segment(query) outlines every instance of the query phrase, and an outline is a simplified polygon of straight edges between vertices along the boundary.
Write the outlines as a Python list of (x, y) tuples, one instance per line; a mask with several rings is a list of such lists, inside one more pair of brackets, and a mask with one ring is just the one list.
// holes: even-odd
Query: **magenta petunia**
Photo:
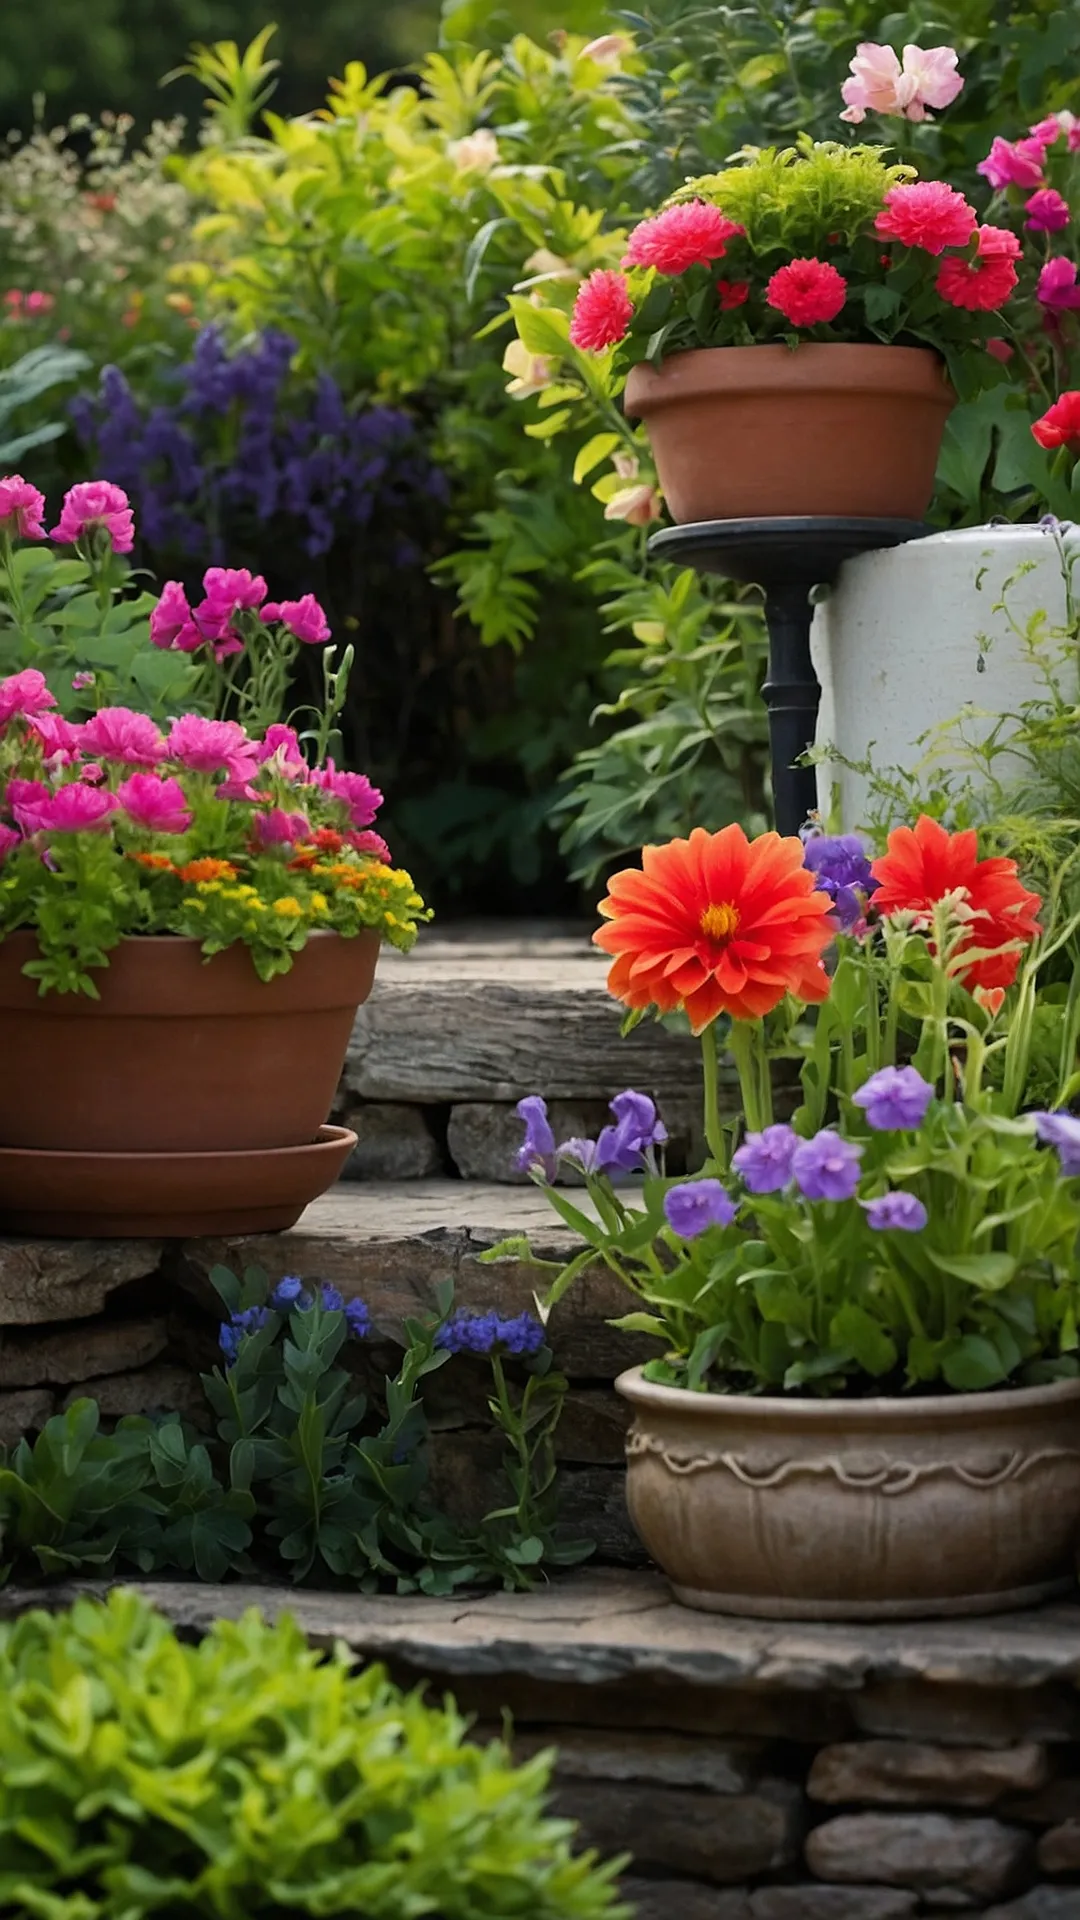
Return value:
[(273, 770), (281, 776), (290, 779), (306, 779), (308, 772), (308, 764), (303, 754), (296, 730), (283, 723), (276, 723), (267, 728), (264, 738), (256, 746), (256, 760), (263, 765), (273, 760)]
[(192, 823), (193, 815), (180, 782), (173, 776), (163, 777), (148, 773), (136, 773), (123, 782), (116, 791), (117, 802), (133, 824), (151, 831), (167, 834), (185, 833)]
[(61, 544), (73, 544), (100, 527), (108, 534), (114, 551), (122, 554), (130, 552), (134, 544), (134, 528), (133, 513), (126, 494), (121, 488), (107, 481), (95, 481), (76, 484), (65, 495), (59, 524), (51, 531), (51, 538)]
[(218, 662), (243, 651), (243, 640), (234, 625), (235, 616), (242, 612), (258, 612), (267, 598), (266, 579), (243, 568), (210, 567), (203, 576), (204, 600), (194, 609), (193, 618), (204, 638), (211, 646)]
[(1010, 142), (999, 136), (993, 139), (989, 155), (977, 166), (976, 171), (985, 177), (995, 191), (1002, 191), (1011, 185), (1030, 190), (1043, 185), (1045, 162), (1045, 145), (1041, 139), (1030, 137)]
[(41, 807), (50, 799), (53, 789), (40, 780), (15, 777), (7, 781), (4, 792), (4, 799), (19, 827), (25, 835), (31, 835), (39, 830), (41, 823)]
[(1077, 284), (1077, 266), (1073, 261), (1063, 256), (1055, 256), (1046, 262), (1040, 272), (1036, 288), (1038, 301), (1050, 311), (1055, 312), (1080, 308), (1080, 288)]
[(239, 760), (254, 763), (255, 748), (241, 725), (235, 721), (213, 720), (194, 714), (185, 714), (174, 722), (167, 738), (167, 748), (170, 757), (180, 760), (193, 771), (216, 772), (231, 766)]
[(38, 828), (48, 832), (78, 832), (102, 828), (117, 806), (116, 796), (108, 790), (87, 786), (78, 780), (58, 788), (37, 806)]
[(351, 824), (357, 828), (365, 828), (371, 825), (383, 801), (383, 794), (363, 775), (337, 769), (333, 760), (328, 758), (325, 767), (313, 770), (310, 782), (344, 803), (348, 809)]
[(17, 846), (22, 845), (22, 837), (17, 831), (5, 825), (0, 824), (0, 865), (4, 862)]
[(268, 602), (261, 608), (261, 617), (267, 624), (282, 623), (304, 644), (323, 644), (331, 639), (331, 631), (324, 610), (313, 594), (307, 593), (298, 600), (275, 603)]
[(89, 755), (134, 766), (153, 766), (166, 756), (165, 738), (150, 717), (121, 706), (100, 709), (81, 728), (81, 749)]
[(276, 807), (257, 815), (252, 824), (252, 835), (255, 842), (262, 847), (295, 845), (308, 839), (311, 833), (311, 825), (305, 814), (297, 812), (291, 813)]
[(61, 764), (69, 764), (80, 750), (82, 729), (76, 724), (69, 722), (57, 713), (51, 711), (30, 716), (29, 724), (32, 731), (41, 740), (43, 759)]
[(1025, 227), (1033, 232), (1055, 232), (1063, 230), (1070, 223), (1071, 213), (1069, 204), (1057, 190), (1052, 188), (1042, 188), (1032, 194), (1025, 204)]
[(162, 588), (158, 603), (150, 617), (150, 638), (155, 647), (191, 653), (204, 643), (204, 636), (194, 621), (192, 611), (183, 585), (177, 581), (167, 581)]

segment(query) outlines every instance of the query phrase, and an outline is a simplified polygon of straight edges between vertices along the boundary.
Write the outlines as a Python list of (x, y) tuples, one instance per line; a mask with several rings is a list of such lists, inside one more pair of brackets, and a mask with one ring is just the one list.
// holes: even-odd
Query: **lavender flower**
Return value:
[(548, 1119), (546, 1102), (540, 1095), (529, 1095), (517, 1103), (516, 1114), (526, 1127), (525, 1139), (516, 1156), (515, 1163), (518, 1171), (542, 1170), (548, 1182), (554, 1180), (557, 1170), (557, 1154), (555, 1138)]
[(845, 1140), (833, 1131), (825, 1129), (809, 1140), (800, 1141), (793, 1156), (792, 1169), (796, 1182), (804, 1196), (810, 1200), (844, 1201), (852, 1198), (858, 1186), (863, 1148), (860, 1144)]
[(238, 1357), (244, 1337), (260, 1330), (268, 1324), (271, 1315), (265, 1306), (252, 1306), (231, 1316), (229, 1321), (221, 1325), (219, 1332), (219, 1345), (227, 1367), (231, 1367)]
[(538, 1318), (527, 1312), (508, 1318), (492, 1312), (483, 1315), (462, 1310), (455, 1313), (441, 1326), (435, 1337), (435, 1346), (451, 1353), (491, 1354), (497, 1349), (519, 1356), (534, 1356), (545, 1344), (545, 1330)]
[(935, 1090), (912, 1066), (898, 1068), (889, 1066), (876, 1072), (853, 1096), (853, 1103), (864, 1110), (870, 1128), (880, 1131), (900, 1131), (921, 1127)]
[(594, 1165), (596, 1171), (613, 1174), (634, 1172), (640, 1169), (653, 1148), (666, 1142), (668, 1137), (666, 1128), (658, 1116), (654, 1101), (649, 1096), (627, 1089), (613, 1098), (609, 1105), (615, 1124), (602, 1130), (596, 1143)]
[(804, 865), (814, 873), (818, 888), (829, 895), (833, 903), (835, 915), (841, 927), (847, 930), (864, 917), (866, 898), (878, 888), (863, 841), (856, 835), (829, 836), (812, 833), (805, 842)]
[(798, 1135), (787, 1124), (774, 1124), (759, 1132), (749, 1134), (733, 1156), (732, 1164), (751, 1193), (764, 1194), (780, 1190), (791, 1181), (794, 1155), (800, 1143)]
[(281, 1312), (287, 1311), (297, 1304), (303, 1291), (302, 1280), (297, 1276), (284, 1276), (270, 1296), (269, 1304), (272, 1309)]
[(862, 1203), (866, 1212), (868, 1224), (874, 1231), (895, 1231), (918, 1232), (924, 1229), (928, 1220), (927, 1209), (918, 1197), (908, 1192), (894, 1191)]
[(1040, 1142), (1054, 1147), (1058, 1152), (1062, 1174), (1068, 1177), (1080, 1176), (1080, 1119), (1068, 1113), (1043, 1111), (1035, 1114), (1036, 1135)]
[(684, 1240), (691, 1240), (712, 1227), (730, 1227), (736, 1216), (736, 1207), (720, 1180), (708, 1178), (670, 1189), (664, 1197), (664, 1214), (669, 1226)]

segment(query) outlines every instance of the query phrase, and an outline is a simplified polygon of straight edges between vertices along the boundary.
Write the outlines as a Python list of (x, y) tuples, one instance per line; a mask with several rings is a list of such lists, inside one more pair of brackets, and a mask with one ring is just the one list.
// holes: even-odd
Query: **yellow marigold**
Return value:
[(192, 899), (187, 903), (191, 908), (197, 911), (206, 912), (207, 910), (205, 901), (198, 899)]
[(320, 892), (314, 892), (311, 897), (311, 911), (322, 914), (329, 911), (328, 903), (325, 895)]
[(303, 909), (299, 901), (294, 896), (286, 896), (276, 900), (273, 904), (273, 909), (280, 917), (295, 919), (302, 917)]
[(197, 884), (220, 880), (236, 880), (238, 871), (232, 863), (226, 860), (210, 857), (201, 857), (178, 869), (179, 876), (183, 881)]
[(202, 894), (210, 894), (219, 895), (223, 890), (221, 881), (211, 880), (197, 883), (198, 887), (198, 891)]

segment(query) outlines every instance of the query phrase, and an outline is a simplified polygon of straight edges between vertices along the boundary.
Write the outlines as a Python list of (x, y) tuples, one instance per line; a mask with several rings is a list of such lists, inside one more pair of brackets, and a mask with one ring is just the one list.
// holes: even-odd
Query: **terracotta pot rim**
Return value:
[(185, 1165), (207, 1162), (232, 1164), (272, 1160), (277, 1163), (311, 1155), (316, 1150), (331, 1150), (346, 1144), (356, 1145), (356, 1135), (351, 1129), (326, 1122), (312, 1139), (286, 1146), (237, 1149), (164, 1150), (152, 1152), (114, 1150), (100, 1151), (76, 1149), (40, 1149), (0, 1146), (0, 1165), (31, 1163), (42, 1168), (47, 1161), (72, 1166), (81, 1174), (100, 1168), (104, 1173), (114, 1168), (135, 1166), (141, 1171), (150, 1171), (156, 1162)]
[(936, 1420), (961, 1422), (975, 1416), (984, 1418), (989, 1405), (1022, 1412), (1080, 1399), (1080, 1378), (1025, 1388), (1000, 1387), (979, 1392), (960, 1392), (937, 1395), (875, 1396), (856, 1399), (796, 1399), (780, 1395), (702, 1394), (645, 1380), (641, 1365), (622, 1372), (615, 1380), (616, 1391), (636, 1405), (685, 1416), (717, 1408), (746, 1421), (812, 1427), (839, 1422), (854, 1428), (874, 1422), (884, 1426), (902, 1426), (932, 1414)]
[(828, 342), (804, 344), (793, 350), (779, 344), (691, 349), (671, 356), (658, 369), (642, 361), (631, 369), (624, 396), (627, 413), (648, 419), (667, 407), (685, 407), (700, 401), (748, 405), (771, 401), (792, 407), (819, 406), (835, 395), (850, 401), (852, 396), (872, 396), (888, 404), (910, 400), (950, 412), (957, 398), (947, 378), (944, 362), (934, 349)]
[[(166, 933), (162, 934), (124, 934), (115, 947), (109, 950), (110, 954), (125, 948), (147, 949), (153, 947), (176, 949), (183, 947), (201, 949), (202, 941), (196, 937)], [(365, 933), (379, 931), (371, 928), (360, 928), (355, 936), (346, 936), (331, 928), (312, 928), (308, 935), (307, 944), (358, 938)], [(19, 927), (0, 936), (0, 959), (4, 950), (16, 941), (37, 944), (36, 929)], [(244, 942), (236, 941), (229, 947), (209, 957), (207, 964), (245, 946)]]

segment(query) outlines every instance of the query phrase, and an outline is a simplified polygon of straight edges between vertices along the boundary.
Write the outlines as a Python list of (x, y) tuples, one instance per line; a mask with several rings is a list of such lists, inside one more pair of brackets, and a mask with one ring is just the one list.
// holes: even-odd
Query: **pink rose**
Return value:
[(59, 524), (51, 531), (50, 537), (61, 544), (74, 544), (87, 534), (100, 527), (108, 533), (114, 551), (123, 554), (131, 551), (134, 544), (134, 528), (133, 515), (126, 492), (106, 480), (76, 484), (65, 495)]
[(923, 49), (911, 44), (904, 46), (902, 64), (892, 47), (861, 42), (850, 64), (852, 77), (843, 83), (841, 91), (846, 106), (839, 118), (850, 123), (861, 124), (868, 111), (919, 121), (927, 119), (926, 107), (942, 108), (950, 104), (963, 88), (964, 80), (957, 72), (958, 54), (948, 46)]
[(134, 825), (163, 834), (180, 834), (186, 832), (192, 823), (193, 815), (180, 782), (173, 776), (163, 777), (148, 773), (136, 773), (123, 782), (116, 791), (116, 801)]
[(261, 611), (261, 618), (268, 624), (279, 622), (287, 627), (297, 639), (306, 644), (323, 644), (331, 639), (331, 632), (324, 610), (313, 594), (307, 593), (299, 600), (265, 604)]
[(164, 737), (154, 723), (146, 716), (121, 706), (100, 709), (82, 726), (81, 743), (84, 752), (110, 760), (138, 766), (152, 766), (165, 757), (166, 749)]
[(999, 136), (994, 138), (989, 155), (977, 167), (976, 171), (986, 177), (993, 189), (998, 192), (1011, 185), (1029, 189), (1042, 186), (1045, 162), (1045, 148), (1040, 140), (1030, 137), (1010, 143)]
[(46, 538), (43, 517), (46, 503), (43, 493), (15, 473), (0, 480), (0, 528), (10, 536), (38, 540)]
[(49, 832), (78, 832), (104, 827), (117, 805), (116, 796), (109, 791), (86, 786), (78, 780), (59, 788), (37, 806), (38, 829)]
[(36, 668), (28, 668), (0, 681), (0, 728), (6, 726), (15, 715), (32, 716), (56, 707), (56, 699), (49, 690), (43, 674)]

